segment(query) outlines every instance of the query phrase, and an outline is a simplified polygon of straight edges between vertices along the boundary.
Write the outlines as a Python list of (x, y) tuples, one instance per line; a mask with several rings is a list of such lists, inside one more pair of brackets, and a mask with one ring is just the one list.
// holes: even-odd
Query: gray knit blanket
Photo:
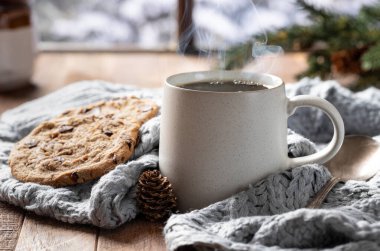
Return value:
[[(164, 232), (168, 250), (179, 250), (188, 246), (201, 250), (268, 250), (291, 249), (361, 250), (380, 250), (380, 174), (366, 182), (351, 181), (337, 185), (329, 195), (321, 209), (313, 210), (303, 208), (309, 200), (324, 184), (330, 177), (329, 172), (321, 165), (309, 164), (279, 173), (275, 173), (251, 186), (241, 193), (203, 209), (183, 214), (172, 215), (166, 224)], [(7, 162), (11, 149), (16, 142), (26, 135), (37, 125), (69, 108), (81, 106), (98, 101), (131, 95), (153, 99), (160, 105), (161, 90), (145, 89), (96, 81), (73, 84), (49, 95), (27, 103), (4, 113), (0, 119), (0, 200), (16, 205), (40, 215), (52, 217), (64, 222), (90, 224), (105, 228), (114, 228), (136, 217), (138, 210), (135, 199), (136, 193), (135, 187), (139, 174), (145, 169), (158, 168), (159, 116), (148, 121), (140, 129), (141, 140), (132, 158), (98, 180), (81, 185), (59, 188), (18, 181), (12, 177)], [(380, 135), (380, 91), (373, 88), (354, 94), (333, 81), (323, 82), (317, 79), (304, 79), (296, 84), (287, 86), (287, 95), (311, 94), (327, 99), (337, 107), (344, 120), (347, 134), (363, 134), (373, 136)], [(317, 147), (329, 141), (333, 131), (332, 126), (326, 117), (320, 110), (300, 107), (289, 120), (288, 147), (290, 156), (302, 156), (315, 152)]]

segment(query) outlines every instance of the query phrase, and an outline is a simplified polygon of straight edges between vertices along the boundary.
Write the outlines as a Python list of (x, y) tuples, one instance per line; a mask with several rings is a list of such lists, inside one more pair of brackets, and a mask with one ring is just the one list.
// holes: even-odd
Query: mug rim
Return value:
[[(212, 70), (210, 71), (197, 71), (177, 73), (166, 78), (165, 84), (170, 87), (182, 91), (194, 92), (205, 93), (234, 94), (251, 93), (255, 93), (271, 91), (284, 86), (284, 81), (279, 77), (275, 75), (266, 73), (257, 73), (245, 71), (227, 70)], [(269, 78), (273, 84), (266, 84), (268, 85), (262, 84), (265, 86), (271, 86), (267, 89), (247, 91), (233, 92), (222, 91), (224, 92), (218, 91), (200, 90), (188, 89), (177, 85), (195, 82), (201, 80), (196, 78), (197, 75), (205, 75), (203, 74), (212, 75), (219, 75), (223, 77), (224, 74), (228, 74), (229, 76), (234, 75), (245, 75), (245, 79), (249, 80), (248, 77), (257, 77), (259, 76)], [(191, 76), (191, 81), (183, 81), (179, 83), (178, 79), (182, 79)], [(203, 81), (208, 79), (206, 76)], [(176, 80), (177, 84), (172, 83)], [(210, 81), (213, 77), (209, 77)], [(224, 78), (227, 79), (232, 79), (230, 78)]]

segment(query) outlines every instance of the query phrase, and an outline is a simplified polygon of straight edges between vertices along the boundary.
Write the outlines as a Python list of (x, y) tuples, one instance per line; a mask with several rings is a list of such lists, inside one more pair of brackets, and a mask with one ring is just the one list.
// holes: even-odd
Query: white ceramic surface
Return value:
[(33, 67), (33, 62), (35, 54), (32, 30), (30, 27), (23, 27), (23, 28), (4, 30), (0, 30), (0, 91), (6, 91), (15, 89), (25, 85), (29, 84), (32, 75)]
[[(204, 207), (212, 203), (223, 199), (246, 188), (251, 183), (255, 182), (272, 173), (288, 168), (312, 162), (323, 163), (329, 160), (336, 154), (343, 142), (344, 132), (343, 122), (338, 112), (330, 103), (317, 97), (302, 95), (289, 100), (286, 96), (283, 81), (278, 77), (266, 74), (259, 74), (231, 71), (210, 71), (183, 73), (169, 77), (165, 83), (162, 110), (160, 139), (159, 162), (161, 172), (168, 177), (178, 197), (178, 205), (180, 211)], [(326, 148), (319, 152), (309, 156), (291, 159), (287, 155), (287, 118), (298, 106), (315, 106), (325, 111), (332, 121), (334, 126), (334, 135), (332, 140)], [(183, 84), (199, 81), (206, 81), (215, 79), (228, 80), (252, 80), (267, 86), (267, 90), (241, 92), (217, 92), (190, 90), (178, 86)]]

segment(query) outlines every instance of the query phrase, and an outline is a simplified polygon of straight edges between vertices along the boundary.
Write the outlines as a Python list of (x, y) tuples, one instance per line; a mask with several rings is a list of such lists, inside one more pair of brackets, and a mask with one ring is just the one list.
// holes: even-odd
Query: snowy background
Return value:
[[(133, 48), (148, 49), (175, 49), (177, 38), (177, 0), (32, 0), (35, 21), (39, 42), (61, 42), (108, 46), (127, 45)], [(193, 15), (195, 27), (194, 33), (197, 44), (201, 47), (213, 48), (222, 46), (225, 42), (234, 44), (246, 40), (253, 35), (261, 42), (265, 42), (265, 32), (295, 24), (306, 25), (310, 23), (304, 11), (297, 5), (295, 0), (232, 0), (196, 0)], [(351, 15), (355, 15), (363, 5), (372, 5), (380, 0), (305, 0), (319, 8), (334, 12)]]

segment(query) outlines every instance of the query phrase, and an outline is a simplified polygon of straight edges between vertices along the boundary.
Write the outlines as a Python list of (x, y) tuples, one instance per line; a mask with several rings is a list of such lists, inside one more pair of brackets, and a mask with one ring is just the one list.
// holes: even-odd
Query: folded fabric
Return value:
[(131, 95), (143, 98), (151, 98), (160, 105), (160, 90), (140, 89), (128, 86), (118, 85), (97, 81), (88, 81), (71, 85), (51, 94), (20, 106), (3, 114), (0, 120), (0, 200), (22, 207), (37, 214), (52, 217), (65, 222), (91, 224), (106, 228), (114, 228), (134, 218), (137, 213), (135, 194), (135, 185), (140, 173), (146, 168), (158, 168), (158, 157), (157, 150), (159, 139), (159, 117), (155, 117), (144, 124), (140, 130), (140, 142), (135, 151), (133, 156), (127, 163), (117, 166), (114, 170), (103, 176), (99, 180), (75, 186), (59, 188), (31, 183), (24, 183), (12, 178), (7, 161), (13, 144), (26, 135), (41, 122), (61, 113), (68, 108), (77, 107), (102, 100), (108, 100), (116, 97), (131, 96)]
[[(321, 210), (313, 210), (301, 209), (331, 176), (322, 165), (307, 165), (294, 169), (272, 175), (258, 183), (252, 185), (248, 190), (201, 210), (181, 215), (173, 215), (166, 224), (165, 232), (168, 248), (174, 250), (189, 245), (201, 248), (236, 250), (252, 250), (264, 248), (276, 249), (287, 248), (318, 248), (339, 246), (352, 248), (362, 246), (367, 250), (379, 246), (379, 226), (379, 197), (380, 177), (376, 176), (368, 182), (357, 182), (351, 181), (337, 186), (332, 192)], [(137, 214), (135, 185), (140, 173), (147, 168), (158, 168), (159, 116), (145, 123), (140, 130), (141, 140), (133, 156), (127, 163), (120, 165), (98, 180), (81, 185), (60, 188), (20, 182), (12, 177), (7, 162), (10, 151), (14, 143), (29, 133), (36, 125), (72, 107), (76, 107), (102, 100), (129, 95), (152, 98), (160, 105), (161, 90), (143, 89), (97, 81), (89, 81), (71, 85), (51, 94), (20, 106), (3, 114), (0, 120), (0, 200), (22, 207), (38, 214), (52, 217), (65, 222), (91, 224), (105, 228), (114, 228), (134, 218)], [(380, 90), (371, 89), (355, 94), (333, 82), (323, 82), (316, 79), (305, 79), (296, 84), (287, 86), (287, 95), (312, 94), (325, 98), (334, 104), (342, 114), (348, 134), (364, 134), (373, 136), (380, 134)], [(304, 135), (318, 143), (324, 143), (330, 140), (332, 129), (322, 112), (308, 108), (300, 108), (289, 120), (289, 127), (296, 132)], [(289, 130), (288, 139), (290, 156), (302, 156), (315, 152), (316, 145), (307, 139)]]
[[(286, 86), (287, 97), (291, 97), (297, 95), (304, 95), (304, 94), (316, 96), (326, 99), (336, 107), (340, 113), (344, 121), (346, 134), (356, 134), (372, 136), (380, 135), (380, 90), (373, 87), (367, 89), (361, 92), (355, 93), (341, 86), (335, 81), (322, 81), (317, 78), (315, 79), (304, 78), (296, 84), (290, 84)], [(302, 107), (297, 109), (297, 112), (288, 119), (288, 126), (293, 130), (316, 143), (325, 143), (329, 141), (333, 134), (333, 127), (327, 116), (320, 110), (316, 108), (304, 108)]]

